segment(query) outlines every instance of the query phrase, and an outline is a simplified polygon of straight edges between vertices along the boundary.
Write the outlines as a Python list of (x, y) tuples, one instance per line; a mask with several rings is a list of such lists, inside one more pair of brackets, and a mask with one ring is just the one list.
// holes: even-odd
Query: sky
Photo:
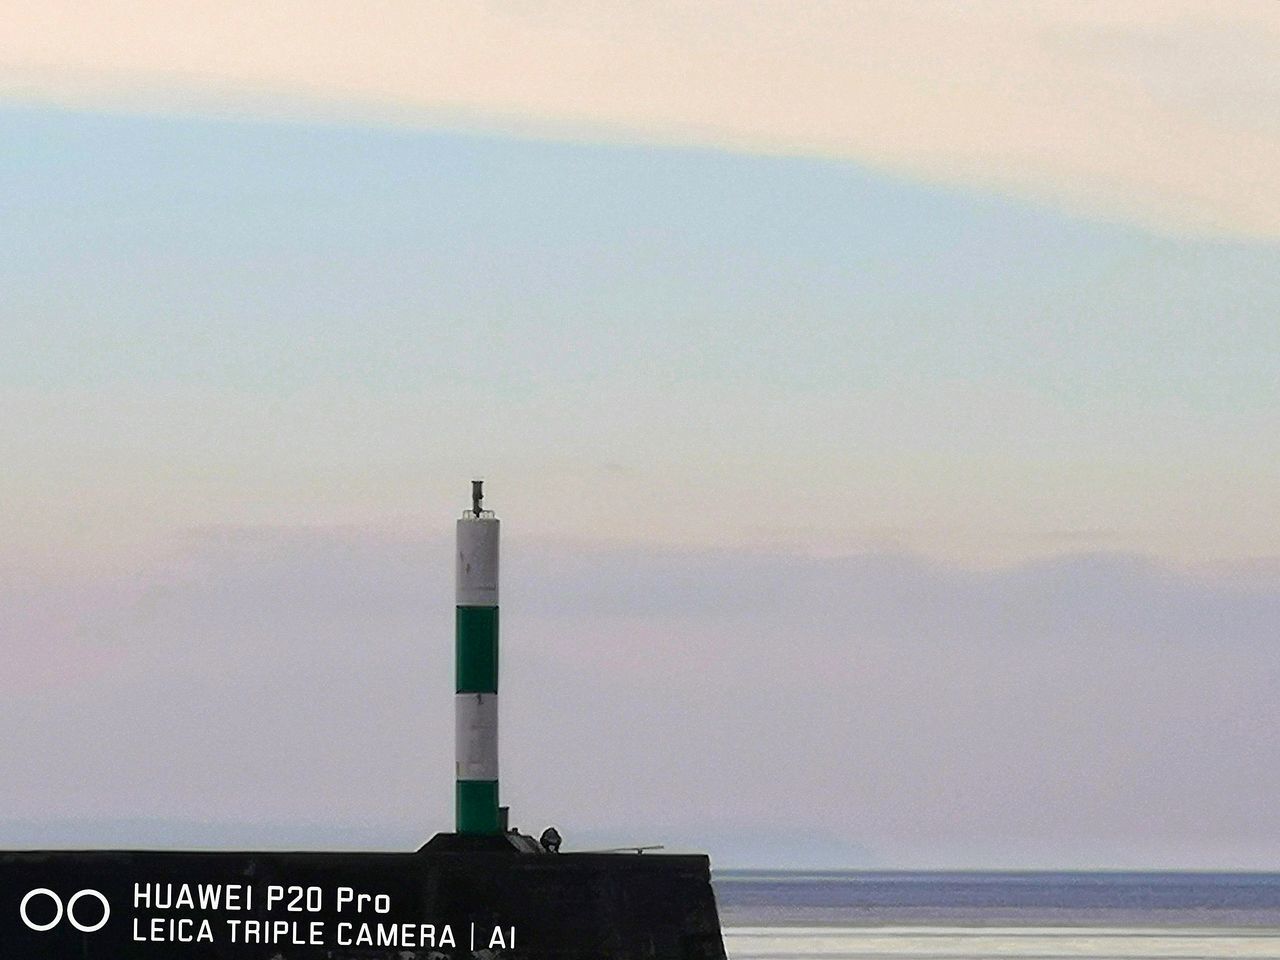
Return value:
[(515, 823), (534, 833), (555, 822), (570, 847), (644, 842), (710, 851), (717, 866), (1272, 868), (1280, 855), (1277, 618), (1280, 595), (1280, 11), (1271, 3), (805, 4), (797, 16), (770, 5), (223, 3), (0, 4), (0, 618), (8, 668), (0, 673), (0, 843), (411, 848), (451, 823), (451, 527), (478, 475), (504, 524), (502, 789)]

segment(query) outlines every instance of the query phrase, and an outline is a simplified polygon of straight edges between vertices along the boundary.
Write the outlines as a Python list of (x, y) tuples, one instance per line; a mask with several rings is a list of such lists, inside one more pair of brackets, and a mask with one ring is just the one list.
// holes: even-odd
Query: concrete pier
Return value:
[(584, 853), (530, 854), (511, 851), (384, 853), (237, 853), (106, 851), (0, 852), (0, 957), (81, 960), (418, 960), (462, 957), (548, 960), (725, 960), (707, 857), (699, 855)]

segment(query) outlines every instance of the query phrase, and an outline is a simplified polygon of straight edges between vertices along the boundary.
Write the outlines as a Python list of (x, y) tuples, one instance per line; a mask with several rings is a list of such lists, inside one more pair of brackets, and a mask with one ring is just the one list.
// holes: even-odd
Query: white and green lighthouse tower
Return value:
[(495, 835), (503, 833), (499, 810), (498, 761), (498, 696), (499, 649), (498, 634), (499, 523), (492, 511), (482, 510), (483, 481), (472, 480), (472, 506), (457, 522), (455, 662), (456, 670), (455, 720), (456, 750), (456, 833), (472, 835)]

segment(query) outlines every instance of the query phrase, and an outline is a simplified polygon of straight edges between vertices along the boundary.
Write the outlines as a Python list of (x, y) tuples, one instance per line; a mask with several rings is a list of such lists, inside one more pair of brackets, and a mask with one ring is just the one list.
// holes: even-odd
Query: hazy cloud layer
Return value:
[[(576, 846), (645, 841), (708, 847), (721, 865), (1266, 867), (1280, 857), (1280, 748), (1274, 736), (1280, 692), (1280, 585), (1272, 571), (1177, 573), (1128, 554), (1077, 555), (986, 572), (960, 570), (897, 554), (839, 558), (592, 550), (509, 538), (504, 559), (503, 792), (522, 828), (537, 830), (554, 821)], [(7, 571), (0, 594), (0, 635), (10, 663), (0, 679), (2, 843), (166, 843), (321, 846), (363, 844), (407, 848), (450, 823), (452, 728), (451, 544), (374, 531), (266, 528), (198, 531), (167, 556), (109, 579)]]
[(92, 5), (52, 1), (1, 4), (0, 93), (12, 99), (145, 109), (261, 111), (309, 116), (358, 115), (396, 122), (474, 124), (539, 135), (667, 141), (853, 159), (919, 177), (1017, 192), (1085, 211), (1185, 232), (1280, 236), (1280, 109), (1280, 7), (1270, 2), (1072, 2), (939, 4), (878, 2), (644, 4), (453, 4), (399, 0), (360, 4), (321, 0), (259, 4), (233, 0), (135, 0)]

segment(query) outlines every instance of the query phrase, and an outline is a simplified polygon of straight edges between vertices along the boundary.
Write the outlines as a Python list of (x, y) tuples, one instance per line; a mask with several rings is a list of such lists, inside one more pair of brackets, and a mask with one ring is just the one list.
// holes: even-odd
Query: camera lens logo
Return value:
[[(39, 932), (45, 932), (51, 930), (61, 922), (65, 914), (66, 919), (75, 929), (84, 933), (93, 933), (105, 926), (110, 916), (110, 906), (105, 896), (98, 891), (90, 889), (82, 890), (76, 893), (64, 904), (58, 894), (47, 888), (37, 888), (28, 892), (23, 898), (20, 905), (20, 917), (29, 929)], [(44, 898), (52, 901), (54, 911), (52, 920), (44, 923), (34, 922), (29, 915), (29, 908), (33, 901), (38, 901)], [(77, 913), (78, 906), (84, 898), (96, 899), (101, 905), (101, 917), (96, 922), (85, 924)]]

